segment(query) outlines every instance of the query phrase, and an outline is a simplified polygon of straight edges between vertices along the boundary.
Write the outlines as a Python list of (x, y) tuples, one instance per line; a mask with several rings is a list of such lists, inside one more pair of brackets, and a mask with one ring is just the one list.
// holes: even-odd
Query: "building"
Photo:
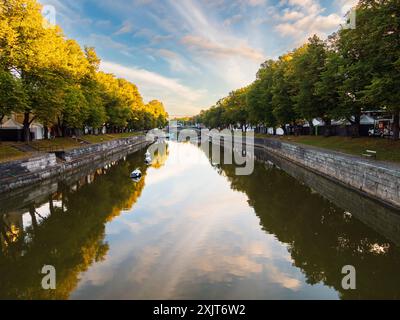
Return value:
[[(23, 119), (22, 115), (18, 114), (13, 114), (9, 117), (5, 117), (0, 125), (0, 141), (13, 141), (15, 142), (20, 141), (24, 141), (24, 136), (22, 120)], [(44, 126), (36, 121), (31, 124), (30, 130), (31, 136), (31, 140), (43, 140), (45, 135), (44, 131)]]

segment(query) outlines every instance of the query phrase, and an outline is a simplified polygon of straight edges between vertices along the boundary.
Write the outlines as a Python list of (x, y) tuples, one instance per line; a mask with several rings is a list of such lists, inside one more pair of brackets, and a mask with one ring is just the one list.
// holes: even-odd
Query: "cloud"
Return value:
[(129, 21), (125, 21), (118, 31), (115, 32), (114, 35), (121, 35), (125, 34), (130, 33), (133, 31), (133, 24)]
[[(157, 84), (157, 78), (153, 77), (153, 82), (140, 78), (144, 85), (139, 83), (146, 98), (157, 98), (165, 102), (170, 112), (185, 114), (197, 113), (200, 109), (207, 108), (232, 90), (247, 85), (253, 81), (260, 64), (266, 59), (277, 57), (286, 51), (304, 43), (310, 35), (316, 34), (323, 38), (337, 29), (344, 19), (344, 15), (358, 0), (334, 0), (330, 2), (318, 0), (131, 0), (83, 0), (79, 1), (39, 0), (40, 2), (54, 5), (57, 10), (57, 20), (64, 29), (67, 36), (78, 40), (81, 45), (95, 46), (100, 56), (109, 61), (113, 61), (120, 67), (134, 65), (135, 77), (140, 70), (142, 76), (146, 71), (162, 77), (161, 84)], [(174, 83), (174, 89), (168, 88), (164, 80), (169, 79), (168, 84)], [(208, 89), (207, 97), (201, 90), (193, 89), (198, 87)], [(176, 85), (181, 85), (190, 90), (186, 93)]]
[(283, 17), (282, 15), (281, 19), (287, 21), (296, 20), (300, 19), (304, 17), (304, 13), (297, 11), (291, 11), (286, 9), (284, 12)]
[(262, 6), (266, 4), (267, 2), (267, 0), (247, 0), (246, 2), (251, 6)]
[(358, 0), (335, 0), (336, 7), (337, 6), (338, 6), (340, 10), (342, 15), (343, 15), (347, 14), (350, 10), (352, 8), (358, 3)]
[[(275, 29), (281, 36), (286, 37), (288, 36), (296, 39), (296, 45), (304, 42), (309, 37), (315, 34), (323, 38), (338, 28), (343, 21), (342, 17), (336, 13), (332, 13), (328, 15), (323, 14), (325, 10), (320, 4), (318, 0), (281, 0), (280, 4), (287, 7), (281, 12), (283, 13), (280, 17), (281, 23), (276, 24)], [(347, 2), (347, 0), (339, 0), (337, 1)]]
[(183, 114), (189, 114), (198, 112), (200, 107), (203, 106), (202, 100), (207, 93), (203, 90), (197, 90), (182, 84), (176, 79), (166, 77), (157, 73), (140, 68), (134, 67), (127, 67), (114, 62), (104, 61), (101, 64), (101, 70), (107, 73), (115, 74), (116, 76), (124, 78), (136, 84), (146, 100), (161, 99), (164, 103), (169, 113), (174, 115)]
[(199, 70), (183, 57), (175, 52), (172, 51), (167, 49), (159, 49), (156, 53), (169, 63), (170, 67), (173, 72), (186, 73), (197, 73), (200, 71)]
[(230, 26), (235, 24), (243, 20), (244, 18), (245, 17), (241, 14), (236, 14), (238, 15), (235, 15), (231, 17), (224, 20), (224, 25), (226, 26)]
[(135, 49), (124, 43), (116, 41), (111, 37), (106, 35), (100, 34), (90, 34), (88, 38), (86, 40), (86, 44), (97, 47), (105, 47), (110, 48), (114, 50), (116, 50), (121, 54), (122, 54), (128, 57), (132, 57)]
[(208, 54), (215, 57), (222, 58), (236, 56), (244, 58), (253, 60), (257, 62), (261, 62), (264, 58), (264, 54), (244, 44), (240, 44), (239, 46), (233, 47), (230, 45), (225, 45), (200, 36), (188, 35), (182, 38), (182, 43), (192, 49), (207, 53)]

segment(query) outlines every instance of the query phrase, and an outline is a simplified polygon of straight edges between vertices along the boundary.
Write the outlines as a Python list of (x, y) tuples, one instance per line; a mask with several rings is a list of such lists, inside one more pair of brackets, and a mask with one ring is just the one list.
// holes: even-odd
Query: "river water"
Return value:
[[(0, 298), (41, 299), (341, 299), (400, 298), (400, 217), (398, 213), (343, 187), (294, 165), (258, 150), (255, 171), (251, 176), (236, 176), (234, 165), (218, 165), (213, 163), (201, 147), (187, 143), (168, 142), (160, 151), (149, 168), (144, 165), (144, 151), (83, 170), (59, 181), (50, 181), (16, 193), (3, 196), (0, 200)], [(347, 265), (355, 266), (357, 276), (357, 290), (343, 290), (342, 285), (342, 268)], [(57, 285), (56, 290), (43, 290), (41, 269), (45, 265), (55, 266)], [(131, 181), (129, 174), (136, 168), (141, 168), (144, 177), (138, 182)]]

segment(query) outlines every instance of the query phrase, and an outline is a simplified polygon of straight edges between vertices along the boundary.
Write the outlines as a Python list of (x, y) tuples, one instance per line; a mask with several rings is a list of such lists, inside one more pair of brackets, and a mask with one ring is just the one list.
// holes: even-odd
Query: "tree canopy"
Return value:
[(94, 130), (105, 127), (112, 132), (118, 132), (136, 129), (150, 129), (156, 126), (164, 125), (168, 116), (162, 103), (153, 101), (145, 105), (137, 86), (124, 79), (99, 71), (100, 59), (93, 48), (82, 48), (75, 40), (67, 39), (60, 27), (46, 24), (41, 13), (41, 5), (35, 0), (0, 0), (0, 120), (14, 112), (24, 113), (25, 140), (30, 140), (30, 125), (36, 120), (41, 122), (47, 127), (55, 127), (62, 135), (89, 127)]
[(206, 111), (202, 111), (194, 120), (214, 128), (220, 128), (240, 126), (246, 123), (253, 126), (276, 127), (280, 126), (285, 130), (286, 125), (299, 125), (309, 122), (312, 130), (312, 119), (321, 118), (329, 128), (333, 119), (350, 121), (353, 128), (353, 135), (359, 134), (362, 111), (370, 110), (382, 110), (392, 114), (394, 138), (399, 139), (400, 88), (400, 15), (400, 2), (388, 0), (360, 0), (355, 7), (357, 21), (356, 28), (343, 28), (323, 41), (315, 35), (309, 39), (307, 43), (275, 60), (268, 60), (261, 65), (255, 81), (246, 89), (246, 97), (240, 105), (231, 94)]

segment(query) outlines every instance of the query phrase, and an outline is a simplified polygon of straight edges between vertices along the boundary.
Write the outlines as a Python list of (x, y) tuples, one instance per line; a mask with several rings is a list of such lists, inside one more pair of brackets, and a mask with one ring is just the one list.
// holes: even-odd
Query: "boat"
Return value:
[(138, 169), (137, 169), (131, 173), (131, 178), (135, 180), (138, 179), (140, 179), (142, 176), (142, 172)]
[(145, 159), (145, 163), (149, 165), (152, 163), (152, 158), (150, 157), (146, 157)]
[(151, 155), (149, 151), (148, 150), (145, 154), (145, 157), (146, 159), (151, 157)]

